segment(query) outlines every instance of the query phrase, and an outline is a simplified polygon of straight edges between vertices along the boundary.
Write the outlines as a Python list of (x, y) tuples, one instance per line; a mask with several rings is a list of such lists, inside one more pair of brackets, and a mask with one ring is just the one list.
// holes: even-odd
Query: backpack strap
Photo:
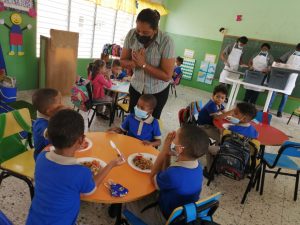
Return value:
[(197, 211), (195, 203), (189, 203), (191, 204), (187, 204), (183, 206), (184, 208), (184, 212), (186, 219), (186, 224), (190, 223), (191, 222), (196, 220), (197, 218)]

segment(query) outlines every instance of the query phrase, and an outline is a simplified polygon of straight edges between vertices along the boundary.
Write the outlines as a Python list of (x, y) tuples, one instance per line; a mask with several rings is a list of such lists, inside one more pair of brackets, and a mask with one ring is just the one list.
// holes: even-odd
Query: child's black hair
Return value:
[(121, 67), (121, 65), (120, 60), (116, 59), (115, 58), (112, 62), (111, 68), (112, 67)]
[(49, 120), (48, 131), (48, 135), (49, 139), (55, 148), (60, 149), (68, 148), (73, 146), (78, 139), (84, 135), (84, 120), (82, 116), (77, 112), (73, 110), (69, 109), (65, 109), (58, 112)]
[(267, 43), (263, 43), (261, 46), (261, 48), (266, 47), (270, 50), (271, 48), (270, 44)]
[(238, 38), (237, 41), (242, 43), (243, 44), (247, 44), (248, 40), (249, 39), (245, 36), (242, 36)]
[(184, 147), (184, 151), (187, 156), (196, 159), (202, 156), (206, 153), (207, 153), (209, 145), (209, 138), (208, 136), (203, 129), (199, 127), (194, 125), (186, 124), (181, 127), (179, 133), (179, 140), (180, 144)]
[(99, 72), (99, 68), (100, 69), (106, 66), (106, 64), (104, 60), (98, 59), (96, 60), (92, 63), (89, 63), (87, 70), (88, 74), (88, 76), (91, 72), (92, 80), (94, 80), (94, 79)]
[(237, 103), (236, 107), (240, 112), (242, 114), (246, 116), (251, 120), (255, 117), (257, 113), (257, 109), (256, 108), (253, 104), (249, 103), (241, 102), (242, 103)]
[(179, 64), (182, 64), (184, 59), (181, 57), (179, 56), (175, 59), (181, 63)]
[(154, 95), (150, 94), (144, 94), (142, 95), (141, 95), (140, 99), (144, 101), (145, 102), (147, 102), (154, 110), (157, 104), (157, 100)]
[(158, 28), (159, 21), (160, 19), (160, 15), (158, 11), (157, 10), (153, 10), (149, 8), (145, 8), (147, 9), (144, 9), (139, 13), (137, 17), (136, 22), (144, 22), (149, 24), (152, 29), (157, 30)]
[(296, 47), (296, 50), (300, 51), (300, 43), (298, 43)]
[(223, 84), (219, 84), (219, 85), (215, 87), (213, 91), (213, 95), (216, 95), (217, 93), (221, 93), (226, 95), (227, 97), (228, 91), (225, 85)]
[(32, 102), (35, 109), (41, 113), (45, 114), (47, 109), (51, 105), (55, 102), (55, 97), (57, 97), (59, 95), (59, 91), (55, 89), (49, 88), (43, 88), (34, 92), (33, 96), (32, 97)]

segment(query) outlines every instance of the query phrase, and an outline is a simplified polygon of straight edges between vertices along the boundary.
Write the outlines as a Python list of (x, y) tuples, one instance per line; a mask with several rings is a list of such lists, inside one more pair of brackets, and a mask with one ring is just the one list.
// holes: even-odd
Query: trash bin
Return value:
[(245, 74), (244, 81), (245, 82), (257, 85), (262, 85), (265, 79), (266, 75), (258, 71), (246, 70)]

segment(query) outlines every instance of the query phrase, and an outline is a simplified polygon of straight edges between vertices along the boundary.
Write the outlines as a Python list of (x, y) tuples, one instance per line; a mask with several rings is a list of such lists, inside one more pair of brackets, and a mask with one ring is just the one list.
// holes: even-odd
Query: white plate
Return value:
[(231, 123), (225, 123), (222, 125), (224, 129), (229, 129), (229, 127), (235, 125)]
[(85, 138), (85, 141), (88, 142), (88, 146), (86, 148), (78, 150), (78, 151), (82, 152), (80, 151), (85, 151), (90, 149), (93, 145), (92, 141), (88, 138)]
[(134, 169), (140, 172), (147, 173), (151, 173), (151, 170), (150, 169), (146, 170), (143, 170), (139, 168), (133, 163), (133, 159), (138, 155), (142, 155), (144, 158), (149, 159), (151, 158), (154, 165), (154, 163), (156, 159), (158, 157), (152, 154), (146, 153), (134, 153), (134, 154), (129, 155), (127, 160), (129, 165)]
[(82, 158), (77, 158), (77, 163), (80, 164), (84, 162), (90, 162), (94, 160), (98, 161), (99, 162), (101, 167), (104, 168), (107, 164), (102, 160), (98, 158), (90, 157), (80, 157)]

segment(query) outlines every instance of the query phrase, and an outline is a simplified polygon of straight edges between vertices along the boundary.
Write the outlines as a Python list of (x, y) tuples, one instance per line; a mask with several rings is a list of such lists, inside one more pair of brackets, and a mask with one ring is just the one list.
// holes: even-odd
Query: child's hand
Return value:
[(170, 146), (176, 135), (176, 131), (173, 131), (169, 133), (168, 134), (164, 142), (163, 147), (163, 151), (168, 152), (168, 154), (170, 150)]
[(145, 141), (142, 141), (143, 144), (147, 146), (152, 145), (152, 142), (144, 140)]
[(113, 167), (119, 166), (125, 163), (126, 161), (124, 156), (122, 155), (117, 158), (109, 162), (109, 164), (112, 168)]
[(123, 132), (121, 128), (115, 127), (113, 128), (111, 128), (106, 131), (109, 133), (114, 133), (123, 134)]

